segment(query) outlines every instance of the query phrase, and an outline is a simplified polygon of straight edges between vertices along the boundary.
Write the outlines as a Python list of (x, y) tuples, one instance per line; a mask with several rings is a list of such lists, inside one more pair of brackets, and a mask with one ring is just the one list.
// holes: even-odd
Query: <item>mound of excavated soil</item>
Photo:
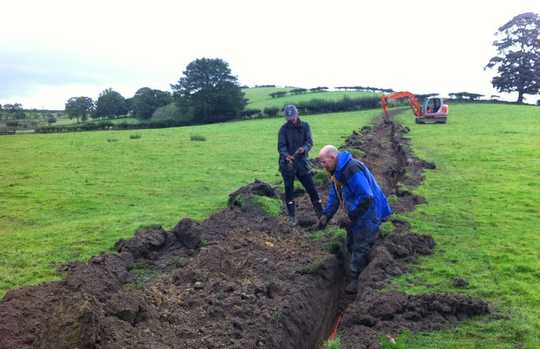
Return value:
[[(387, 293), (381, 291), (388, 278), (406, 272), (408, 264), (418, 256), (431, 254), (435, 245), (430, 236), (410, 234), (408, 223), (394, 220), (395, 232), (377, 243), (370, 256), (370, 263), (360, 276), (361, 287), (356, 299), (344, 296), (347, 264), (342, 250), (328, 252), (327, 241), (314, 241), (310, 237), (317, 223), (307, 196), (299, 194), (298, 203), (299, 227), (292, 229), (285, 224), (283, 217), (273, 217), (262, 210), (256, 197), (279, 198), (279, 194), (268, 184), (257, 181), (230, 194), (229, 206), (200, 223), (184, 217), (170, 232), (157, 225), (138, 231), (132, 239), (117, 242), (115, 251), (92, 258), (88, 263), (74, 263), (64, 267), (64, 280), (9, 291), (0, 304), (0, 348), (318, 348), (327, 337), (339, 317), (343, 319), (338, 330), (345, 348), (376, 348), (379, 335), (397, 335), (402, 329), (429, 330), (442, 327), (471, 316), (488, 312), (487, 304), (457, 295), (409, 296), (395, 292)], [(358, 152), (380, 180), (386, 193), (398, 197), (394, 208), (401, 213), (426, 200), (400, 188), (403, 184), (409, 186), (421, 183), (423, 169), (435, 167), (412, 157), (403, 135), (408, 131), (390, 120), (365, 129), (347, 139), (345, 146)]]

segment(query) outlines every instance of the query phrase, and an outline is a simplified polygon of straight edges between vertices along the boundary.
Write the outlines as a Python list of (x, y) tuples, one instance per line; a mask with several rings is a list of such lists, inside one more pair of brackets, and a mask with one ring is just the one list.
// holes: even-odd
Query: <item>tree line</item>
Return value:
[(65, 103), (65, 110), (68, 116), (77, 120), (76, 122), (85, 121), (89, 118), (97, 119), (108, 118), (112, 118), (130, 114), (140, 119), (149, 119), (157, 108), (171, 103), (172, 97), (170, 92), (144, 87), (137, 90), (134, 96), (130, 98), (125, 98), (118, 92), (110, 88), (104, 90), (100, 94), (96, 101), (89, 97), (82, 96), (78, 97), (72, 97)]
[(26, 118), (26, 114), (23, 109), (21, 104), (19, 103), (15, 103), (11, 104), (8, 104), (0, 105), (0, 120), (22, 120)]

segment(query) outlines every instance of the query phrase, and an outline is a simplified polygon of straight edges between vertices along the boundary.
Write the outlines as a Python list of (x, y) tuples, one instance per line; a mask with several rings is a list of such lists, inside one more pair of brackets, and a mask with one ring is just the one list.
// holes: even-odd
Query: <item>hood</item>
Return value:
[(348, 151), (340, 151), (337, 157), (336, 168), (334, 172), (334, 174), (337, 180), (341, 182), (343, 171), (348, 162), (352, 159), (352, 154)]

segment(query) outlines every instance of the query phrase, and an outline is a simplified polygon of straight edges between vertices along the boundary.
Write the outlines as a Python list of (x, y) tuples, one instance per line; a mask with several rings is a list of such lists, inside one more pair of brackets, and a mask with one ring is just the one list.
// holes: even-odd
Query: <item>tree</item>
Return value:
[(44, 116), (46, 119), (48, 124), (50, 125), (57, 122), (57, 120), (54, 114), (50, 112), (46, 112), (44, 115)]
[(240, 114), (246, 104), (243, 93), (236, 77), (232, 75), (228, 63), (221, 59), (200, 58), (189, 63), (186, 69), (176, 85), (171, 85), (174, 92), (174, 97), (178, 106), (183, 113), (193, 113), (194, 119), (203, 122), (213, 122), (229, 120)]
[(518, 92), (518, 97), (517, 102), (522, 104), (524, 94), (537, 94), (540, 89), (540, 18), (536, 13), (528, 12), (516, 16), (511, 20), (499, 28), (496, 34), (499, 38), (492, 44), (497, 48), (497, 56), (492, 57), (484, 69), (497, 67), (498, 75), (492, 78), (492, 85), (500, 92)]
[(138, 90), (137, 91), (132, 99), (132, 110), (134, 115), (138, 118), (147, 119), (151, 118), (155, 110), (172, 102), (172, 98), (171, 93), (165, 91), (161, 91), (156, 89), (151, 89), (147, 87), (143, 87)]
[(126, 105), (128, 112), (128, 114), (133, 112), (133, 97), (129, 98), (127, 98), (125, 99)]
[(6, 104), (2, 107), (7, 114), (7, 119), (14, 119), (18, 120), (25, 119), (26, 115), (20, 103), (16, 103), (12, 104)]
[(75, 118), (78, 124), (80, 118), (82, 121), (86, 121), (88, 115), (92, 114), (94, 110), (94, 104), (93, 100), (89, 97), (85, 97), (81, 96), (82, 97), (72, 97), (66, 102), (65, 107), (65, 111), (68, 115), (70, 119)]
[(99, 96), (96, 102), (95, 117), (104, 117), (117, 116), (124, 115), (128, 113), (128, 107), (124, 97), (119, 93), (110, 88), (104, 90)]

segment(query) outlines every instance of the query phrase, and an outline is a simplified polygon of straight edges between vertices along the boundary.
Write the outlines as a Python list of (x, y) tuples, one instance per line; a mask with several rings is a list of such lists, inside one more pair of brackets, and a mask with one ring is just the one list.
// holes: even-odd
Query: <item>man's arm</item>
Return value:
[(304, 143), (302, 147), (304, 149), (304, 153), (309, 152), (311, 149), (313, 145), (313, 143), (311, 131), (309, 124), (305, 123), (306, 131), (306, 138)]
[(339, 200), (337, 196), (338, 195), (336, 189), (335, 185), (332, 181), (329, 186), (328, 196), (326, 206), (324, 210), (323, 211), (323, 215), (326, 216), (328, 221), (332, 218), (337, 211), (339, 207)]
[(284, 158), (288, 158), (286, 157), (290, 154), (288, 152), (284, 128), (282, 127), (279, 132), (278, 137), (278, 151), (280, 155)]

